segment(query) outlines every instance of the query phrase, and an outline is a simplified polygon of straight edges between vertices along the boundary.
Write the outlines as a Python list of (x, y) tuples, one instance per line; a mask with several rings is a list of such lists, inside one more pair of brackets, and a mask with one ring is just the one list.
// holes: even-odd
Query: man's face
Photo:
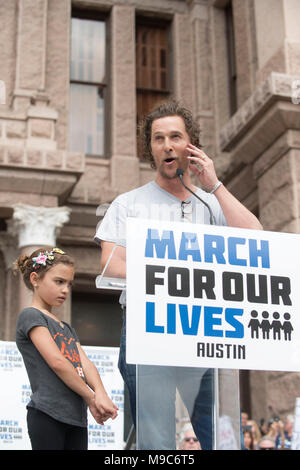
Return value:
[(181, 168), (185, 172), (190, 164), (187, 158), (188, 154), (186, 148), (190, 141), (189, 135), (186, 131), (183, 119), (179, 116), (168, 116), (154, 120), (152, 124), (151, 141), (151, 145), (152, 153), (156, 166), (158, 172), (161, 177), (168, 179), (176, 178), (176, 172), (177, 168)]
[(201, 450), (201, 447), (199, 442), (193, 430), (188, 430), (190, 431), (186, 431), (184, 439), (182, 444), (181, 447), (182, 450)]
[(262, 441), (259, 445), (259, 449), (262, 450), (274, 450), (275, 448), (274, 442), (271, 440), (266, 440)]

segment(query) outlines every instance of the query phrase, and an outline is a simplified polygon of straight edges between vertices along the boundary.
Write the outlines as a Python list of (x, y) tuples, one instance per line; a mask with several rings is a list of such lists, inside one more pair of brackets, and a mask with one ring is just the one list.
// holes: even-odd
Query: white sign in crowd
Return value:
[[(26, 416), (27, 412), (26, 405), (30, 400), (31, 390), (23, 360), (14, 342), (0, 341), (0, 381), (1, 385), (0, 394), (0, 450), (30, 450), (31, 446), (27, 431)], [(89, 450), (100, 450), (123, 449), (124, 408), (124, 384), (117, 367), (119, 348), (89, 347), (84, 346), (83, 348), (100, 373), (104, 385), (108, 393), (119, 408), (118, 417), (114, 420), (108, 420), (103, 426), (98, 424), (89, 412), (88, 421)]]
[(300, 235), (174, 222), (166, 222), (128, 218), (127, 231), (127, 361), (132, 363), (160, 365), (258, 370), (300, 371)]

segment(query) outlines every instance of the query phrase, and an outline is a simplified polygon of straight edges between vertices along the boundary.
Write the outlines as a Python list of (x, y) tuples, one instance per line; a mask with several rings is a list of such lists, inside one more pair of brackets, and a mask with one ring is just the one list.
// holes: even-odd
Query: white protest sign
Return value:
[[(11, 342), (0, 341), (0, 381), (1, 385), (0, 392), (0, 450), (30, 450), (31, 446), (27, 431), (26, 415), (27, 415), (26, 405), (30, 401), (31, 389), (22, 357), (15, 343)], [(119, 408), (118, 416), (114, 421), (108, 420), (104, 426), (97, 424), (89, 411), (88, 415), (88, 450), (97, 450), (123, 449), (124, 408), (124, 384), (117, 367), (118, 355), (118, 348), (100, 347), (89, 347), (83, 346), (85, 352), (98, 369), (107, 392)]]
[(300, 371), (300, 235), (173, 222), (166, 222), (128, 218), (127, 233), (127, 361), (131, 363), (176, 366), (263, 370)]
[(225, 415), (220, 417), (219, 416), (217, 430), (218, 428), (218, 450), (240, 450), (236, 439), (234, 430), (232, 424), (232, 419), (228, 416)]
[(8, 342), (0, 341), (0, 381), (1, 385), (0, 392), (0, 450), (22, 450), (31, 449), (30, 441), (27, 433), (26, 414), (26, 405), (30, 399), (31, 391), (25, 367), (21, 356), (14, 342)]

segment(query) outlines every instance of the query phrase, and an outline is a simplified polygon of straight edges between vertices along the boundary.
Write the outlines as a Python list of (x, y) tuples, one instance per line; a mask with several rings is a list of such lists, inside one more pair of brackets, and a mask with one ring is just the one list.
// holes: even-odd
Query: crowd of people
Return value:
[[(277, 416), (274, 417), (268, 421), (261, 419), (259, 424), (254, 420), (249, 418), (249, 414), (243, 410), (241, 413), (241, 426), (243, 437), (242, 450), (291, 450), (294, 421), (294, 416), (290, 414), (283, 419)], [(178, 443), (178, 449), (183, 450), (201, 450), (201, 445), (192, 427), (191, 423), (186, 423), (179, 434)]]
[(294, 420), (294, 415), (288, 415), (282, 419), (276, 415), (268, 421), (261, 419), (259, 424), (254, 420), (250, 418), (247, 412), (242, 411), (241, 416), (241, 423), (245, 449), (252, 450), (290, 450), (291, 448)]

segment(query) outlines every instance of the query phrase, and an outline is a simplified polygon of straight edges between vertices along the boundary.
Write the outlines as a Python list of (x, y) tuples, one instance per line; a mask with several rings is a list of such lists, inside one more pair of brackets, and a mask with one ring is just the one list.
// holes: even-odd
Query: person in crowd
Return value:
[(266, 435), (259, 440), (258, 445), (258, 450), (276, 450), (276, 446), (275, 441), (273, 438)]
[(248, 419), (247, 422), (247, 426), (250, 426), (252, 434), (253, 439), (253, 443), (254, 449), (256, 449), (258, 444), (258, 442), (262, 436), (258, 425), (256, 421), (251, 419)]
[(241, 412), (241, 426), (243, 427), (247, 425), (247, 422), (249, 418), (249, 415), (247, 411), (243, 410)]
[(193, 451), (197, 450), (201, 450), (201, 445), (196, 435), (195, 434), (193, 427), (191, 423), (186, 423), (183, 427), (180, 433), (179, 440), (179, 449), (182, 450), (189, 450)]
[(294, 423), (294, 417), (292, 414), (288, 414), (290, 415), (287, 415), (284, 421), (283, 430), (283, 435), (282, 437), (282, 433), (278, 433), (276, 437), (276, 448), (279, 449), (291, 449), (292, 440)]
[(268, 425), (266, 420), (263, 418), (261, 418), (259, 424), (259, 428), (261, 435), (262, 436), (266, 435), (268, 429)]
[(283, 449), (285, 444), (284, 427), (282, 420), (277, 416), (276, 416), (268, 421), (268, 429), (266, 435), (267, 437), (271, 437), (275, 442), (275, 444), (277, 440), (278, 444), (277, 449)]
[[(154, 180), (140, 187), (118, 196), (111, 204), (96, 231), (95, 241), (101, 244), (101, 252), (100, 273), (109, 262), (107, 275), (120, 278), (126, 278), (126, 216), (145, 219), (155, 218), (164, 221), (187, 222), (191, 223), (225, 225), (235, 227), (262, 230), (262, 226), (254, 215), (233, 196), (217, 177), (213, 160), (201, 149), (199, 140), (200, 128), (190, 111), (175, 101), (164, 103), (147, 115), (141, 128), (144, 156), (156, 171)], [(143, 390), (144, 403), (153, 403), (152, 408), (144, 422), (148, 426), (147, 436), (153, 436), (152, 444), (154, 449), (175, 449), (175, 423), (173, 419), (175, 394), (170, 387), (177, 386), (178, 378), (182, 386), (179, 391), (181, 395), (189, 396), (189, 400), (197, 405), (194, 410), (189, 410), (194, 429), (203, 449), (210, 449), (212, 445), (211, 420), (212, 407), (209, 403), (212, 387), (212, 370), (198, 368), (196, 372), (182, 368), (171, 371), (156, 367), (151, 385)], [(120, 301), (124, 314), (124, 320), (121, 337), (119, 364), (120, 370), (129, 391), (133, 422), (136, 423), (136, 366), (126, 362), (125, 350), (126, 338), (126, 292), (122, 291)], [(197, 388), (190, 385), (188, 374), (194, 374)], [(201, 188), (192, 184), (192, 174)], [(161, 438), (156, 443), (157, 429)], [(140, 408), (140, 412), (146, 413), (145, 407)], [(199, 390), (199, 380), (201, 393), (195, 398)], [(168, 438), (173, 435), (173, 444)], [(191, 195), (190, 189), (198, 196)], [(184, 373), (187, 377), (182, 379)]]
[(74, 259), (58, 248), (40, 248), (28, 256), (23, 254), (15, 263), (15, 271), (22, 272), (24, 284), (34, 293), (31, 304), (22, 310), (17, 320), (16, 333), (16, 344), (23, 358), (30, 382), (32, 392), (31, 399), (27, 406), (27, 418), (28, 432), (33, 450), (87, 450), (88, 444), (87, 419), (87, 406), (97, 423), (103, 424), (109, 418), (116, 419), (118, 408), (107, 395), (96, 367), (88, 358), (81, 346), (75, 331), (69, 324), (61, 320), (52, 312), (52, 308), (61, 306), (67, 298), (74, 276)]
[(245, 448), (249, 450), (254, 450), (254, 443), (253, 436), (251, 428), (252, 427), (247, 425), (242, 427), (243, 436), (244, 444)]

